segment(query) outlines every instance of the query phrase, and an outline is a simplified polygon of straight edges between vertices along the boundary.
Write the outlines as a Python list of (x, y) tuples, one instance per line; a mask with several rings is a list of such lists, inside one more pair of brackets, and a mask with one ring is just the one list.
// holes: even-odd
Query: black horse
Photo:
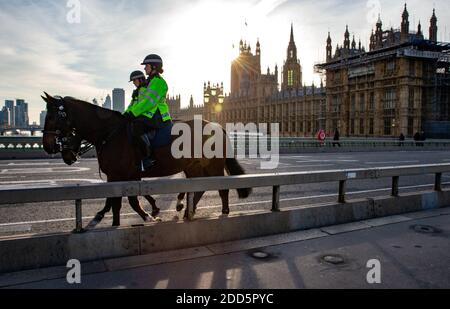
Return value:
[[(158, 163), (158, 167), (147, 172), (140, 172), (136, 167), (142, 159), (140, 152), (129, 141), (126, 128), (128, 121), (121, 113), (105, 109), (80, 100), (69, 97), (63, 98), (55, 98), (47, 94), (43, 98), (47, 103), (47, 113), (43, 138), (44, 150), (51, 155), (61, 152), (65, 163), (71, 165), (77, 161), (82, 141), (86, 141), (95, 146), (100, 169), (107, 177), (107, 182), (140, 181), (144, 178), (166, 177), (184, 172), (187, 178), (224, 176), (226, 171), (231, 175), (242, 175), (246, 173), (235, 158), (227, 158), (226, 148), (222, 157), (209, 159), (204, 156), (196, 158), (192, 149), (191, 158), (175, 159), (171, 151), (171, 145), (154, 150), (154, 157)], [(113, 209), (113, 226), (120, 226), (120, 212), (122, 205), (122, 198), (108, 198), (104, 209), (98, 213), (90, 226), (94, 226), (102, 220), (107, 212)], [(141, 208), (137, 197), (130, 197), (129, 201), (132, 208), (146, 221), (151, 220), (150, 216)], [(229, 215), (229, 190), (220, 190), (219, 192), (222, 202), (222, 214)], [(251, 189), (237, 189), (240, 198), (246, 198), (251, 194)], [(194, 209), (195, 209), (205, 192), (196, 192), (194, 196)], [(180, 194), (177, 207), (180, 211), (184, 194)], [(185, 122), (194, 133), (194, 121)], [(224, 134), (224, 146), (229, 144), (228, 136)], [(212, 137), (207, 135), (203, 140), (203, 145)], [(176, 135), (172, 137), (172, 142), (181, 136)], [(210, 123), (203, 121), (202, 128)], [(190, 215), (186, 209), (185, 218)], [(191, 137), (194, 145), (194, 136)]]

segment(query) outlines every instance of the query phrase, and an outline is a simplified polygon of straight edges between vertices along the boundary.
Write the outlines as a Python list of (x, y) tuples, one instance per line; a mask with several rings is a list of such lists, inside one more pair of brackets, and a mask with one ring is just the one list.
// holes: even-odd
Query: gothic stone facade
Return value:
[(428, 41), (424, 37), (420, 22), (417, 31), (409, 32), (409, 14), (405, 5), (402, 17), (401, 30), (383, 30), (380, 17), (370, 39), (370, 49), (367, 53), (360, 42), (357, 48), (354, 36), (351, 43), (348, 26), (345, 33), (344, 45), (336, 48), (335, 54), (332, 53), (332, 41), (329, 34), (327, 42), (327, 62), (316, 67), (326, 73), (326, 94), (327, 98), (326, 115), (326, 127), (329, 132), (339, 127), (341, 134), (349, 136), (397, 137), (401, 134), (411, 137), (417, 132), (424, 131), (429, 137), (444, 138), (450, 137), (450, 68), (450, 44), (437, 42), (437, 19), (434, 11), (431, 19)]
[(212, 96), (211, 91), (223, 94), (223, 88), (212, 87), (214, 88), (205, 87), (205, 119), (216, 121), (223, 125), (227, 123), (258, 123), (278, 123), (280, 127), (280, 135), (285, 137), (314, 136), (321, 128), (325, 128), (325, 115), (326, 99), (324, 86), (317, 87), (313, 86), (307, 87), (302, 84), (302, 69), (297, 56), (297, 49), (294, 39), (293, 27), (291, 27), (290, 40), (287, 51), (287, 57), (281, 74), (282, 79), (280, 92), (278, 79), (279, 73), (276, 65), (273, 74), (268, 67), (266, 75), (261, 73), (261, 46), (259, 40), (256, 46), (255, 55), (251, 52), (251, 47), (241, 40), (239, 57), (233, 61), (231, 68), (231, 91), (229, 95), (211, 100)]

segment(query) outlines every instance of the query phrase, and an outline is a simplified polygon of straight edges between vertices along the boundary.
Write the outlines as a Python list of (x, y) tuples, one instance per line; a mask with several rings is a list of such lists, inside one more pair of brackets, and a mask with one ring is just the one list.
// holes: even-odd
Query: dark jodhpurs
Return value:
[(151, 119), (144, 116), (139, 117), (134, 120), (131, 125), (131, 131), (133, 142), (136, 146), (138, 146), (143, 156), (147, 157), (151, 155), (151, 147), (149, 138), (145, 135), (162, 127), (163, 123), (161, 115), (159, 111), (157, 111), (157, 114)]

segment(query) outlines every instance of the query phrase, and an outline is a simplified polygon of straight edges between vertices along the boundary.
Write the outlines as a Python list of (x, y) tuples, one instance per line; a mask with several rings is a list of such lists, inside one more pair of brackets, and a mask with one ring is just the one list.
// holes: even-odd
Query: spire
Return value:
[(409, 13), (407, 9), (407, 3), (405, 3), (404, 10), (402, 16), (403, 19), (406, 20), (409, 18)]
[(287, 51), (287, 57), (288, 61), (290, 59), (293, 61), (297, 62), (297, 48), (294, 39), (293, 27), (293, 23), (292, 22), (291, 27), (290, 40)]
[(294, 41), (294, 36), (293, 27), (293, 23), (291, 23), (291, 30), (290, 39), (290, 43), (293, 43)]
[(191, 94), (190, 103), (190, 107), (193, 108), (194, 106), (194, 102), (193, 97)]
[(433, 9), (433, 12), (431, 20), (433, 22), (437, 22), (437, 18), (435, 14), (435, 9)]
[(402, 14), (401, 33), (401, 40), (403, 41), (407, 41), (409, 38), (409, 14), (407, 10), (407, 5), (405, 2), (405, 7), (403, 12)]
[(326, 55), (327, 61), (331, 60), (332, 58), (332, 40), (330, 34), (330, 32), (328, 32), (327, 44), (326, 51)]
[(350, 34), (348, 29), (348, 25), (346, 25), (345, 37), (344, 42), (344, 49), (350, 49)]
[(420, 20), (419, 21), (417, 35), (419, 36), (423, 36), (422, 28)]
[(356, 49), (356, 45), (355, 36), (353, 35), (352, 45), (352, 49)]
[(256, 55), (259, 55), (257, 56), (261, 55), (261, 48), (259, 40), (259, 38), (257, 39), (256, 50)]
[(429, 38), (432, 41), (437, 41), (437, 34), (438, 30), (437, 23), (437, 18), (435, 13), (435, 9), (433, 9), (433, 14), (430, 21)]

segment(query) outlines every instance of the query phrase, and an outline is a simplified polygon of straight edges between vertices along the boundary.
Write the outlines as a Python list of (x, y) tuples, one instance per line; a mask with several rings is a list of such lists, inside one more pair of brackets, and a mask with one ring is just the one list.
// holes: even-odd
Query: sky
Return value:
[[(129, 97), (133, 88), (128, 81), (130, 72), (143, 68), (140, 64), (146, 55), (153, 53), (161, 55), (164, 60), (164, 77), (168, 82), (170, 95), (181, 95), (182, 106), (187, 106), (192, 94), (196, 104), (202, 104), (203, 82), (217, 83), (224, 82), (225, 92), (229, 93), (231, 61), (238, 56), (239, 40), (250, 42), (253, 52), (258, 38), (262, 51), (262, 73), (266, 72), (268, 66), (272, 72), (276, 64), (281, 68), (285, 59), (290, 35), (290, 24), (294, 24), (294, 34), (303, 71), (303, 82), (309, 85), (314, 81), (317, 86), (322, 77), (314, 73), (314, 64), (325, 60), (325, 41), (330, 30), (334, 49), (337, 43), (342, 45), (346, 23), (350, 32), (367, 47), (370, 33), (380, 13), (384, 29), (388, 27), (399, 28), (405, 0), (192, 0), (4, 0), (0, 4), (0, 103), (7, 99), (24, 98), (29, 104), (30, 121), (39, 122), (39, 113), (46, 108), (40, 96), (44, 90), (53, 95), (73, 96), (86, 100), (105, 98), (115, 88), (125, 88)], [(416, 29), (419, 19), (427, 37), (429, 22), (434, 6), (438, 18), (439, 40), (450, 42), (450, 0), (408, 0), (407, 4), (410, 15), (411, 30)]]

